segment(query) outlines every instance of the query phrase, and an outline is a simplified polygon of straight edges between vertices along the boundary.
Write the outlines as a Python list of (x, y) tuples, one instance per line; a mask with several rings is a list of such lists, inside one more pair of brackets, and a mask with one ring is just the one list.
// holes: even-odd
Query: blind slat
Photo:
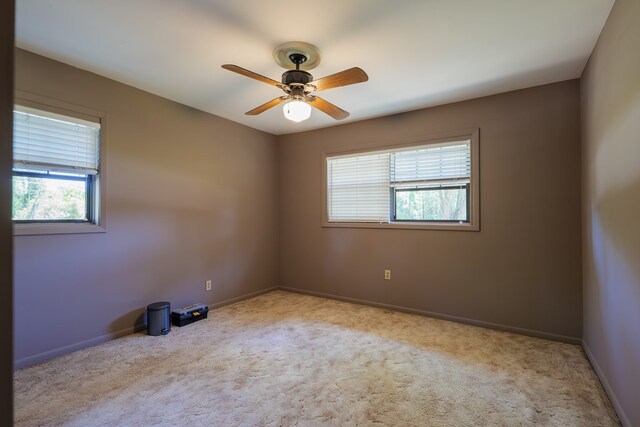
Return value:
[(426, 181), (459, 178), (469, 178), (471, 174), (470, 141), (462, 143), (435, 147), (420, 147), (412, 151), (397, 152), (392, 154), (391, 169), (391, 183), (397, 183), (412, 181)]
[(346, 221), (379, 222), (388, 221), (389, 215), (389, 157), (387, 153), (334, 159), (329, 159), (327, 164), (328, 170), (328, 208), (330, 221)]
[(99, 124), (30, 108), (18, 107), (14, 110), (14, 167), (25, 169), (30, 169), (77, 173), (96, 174), (98, 170), (99, 160)]

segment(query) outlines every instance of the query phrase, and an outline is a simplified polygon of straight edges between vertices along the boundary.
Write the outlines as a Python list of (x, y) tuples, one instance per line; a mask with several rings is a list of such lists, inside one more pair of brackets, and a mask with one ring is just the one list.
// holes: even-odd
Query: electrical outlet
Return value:
[(207, 291), (211, 291), (212, 287), (212, 282), (211, 280), (207, 280), (206, 282), (205, 289)]
[(387, 280), (391, 280), (391, 270), (384, 270), (384, 279)]

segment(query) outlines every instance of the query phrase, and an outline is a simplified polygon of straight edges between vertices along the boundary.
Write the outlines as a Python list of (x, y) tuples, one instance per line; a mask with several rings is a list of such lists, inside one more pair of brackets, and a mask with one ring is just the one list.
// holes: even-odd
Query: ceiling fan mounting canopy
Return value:
[(292, 53), (289, 55), (289, 59), (290, 59), (292, 63), (296, 65), (296, 69), (300, 69), (299, 68), (300, 65), (307, 61), (307, 56), (302, 53)]
[[(320, 60), (319, 50), (313, 45), (302, 42), (289, 42), (279, 46), (273, 51), (274, 58), (278, 64), (287, 69), (282, 75), (280, 82), (261, 75), (233, 64), (223, 64), (223, 68), (282, 89), (286, 94), (259, 106), (245, 113), (249, 115), (257, 115), (285, 101), (296, 101), (308, 104), (322, 111), (336, 120), (341, 120), (349, 116), (348, 112), (311, 93), (318, 91), (364, 82), (368, 80), (368, 76), (362, 69), (355, 67), (315, 80), (311, 74), (305, 70), (311, 69), (318, 65)], [(296, 69), (289, 69), (293, 63)], [(302, 120), (309, 118), (307, 114)]]

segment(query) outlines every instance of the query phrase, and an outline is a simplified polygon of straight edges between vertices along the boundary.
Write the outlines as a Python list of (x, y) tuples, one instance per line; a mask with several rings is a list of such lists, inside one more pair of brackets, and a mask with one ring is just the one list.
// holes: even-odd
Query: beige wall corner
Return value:
[(607, 21), (581, 79), (582, 142), (583, 242), (584, 343), (590, 357), (624, 424), (630, 426), (640, 425), (640, 407), (637, 403), (640, 392), (640, 282), (640, 154), (640, 32), (640, 0), (617, 0)]

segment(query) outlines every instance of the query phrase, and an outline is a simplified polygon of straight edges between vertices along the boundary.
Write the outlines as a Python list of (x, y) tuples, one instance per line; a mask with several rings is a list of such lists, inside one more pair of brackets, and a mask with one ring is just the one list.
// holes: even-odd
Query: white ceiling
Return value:
[[(260, 130), (276, 134), (291, 133), (467, 99), (579, 77), (615, 0), (326, 0), (314, 2), (295, 0), (17, 0), (16, 39), (20, 47)], [(369, 82), (323, 91), (321, 97), (352, 113), (345, 121), (337, 122), (316, 109), (306, 122), (294, 123), (284, 119), (280, 105), (258, 116), (247, 116), (243, 113), (282, 94), (279, 89), (222, 69), (221, 64), (232, 63), (280, 81), (283, 70), (272, 60), (272, 49), (281, 43), (296, 40), (310, 42), (322, 50), (322, 63), (311, 72), (317, 78), (355, 66), (363, 68), (369, 75)]]

